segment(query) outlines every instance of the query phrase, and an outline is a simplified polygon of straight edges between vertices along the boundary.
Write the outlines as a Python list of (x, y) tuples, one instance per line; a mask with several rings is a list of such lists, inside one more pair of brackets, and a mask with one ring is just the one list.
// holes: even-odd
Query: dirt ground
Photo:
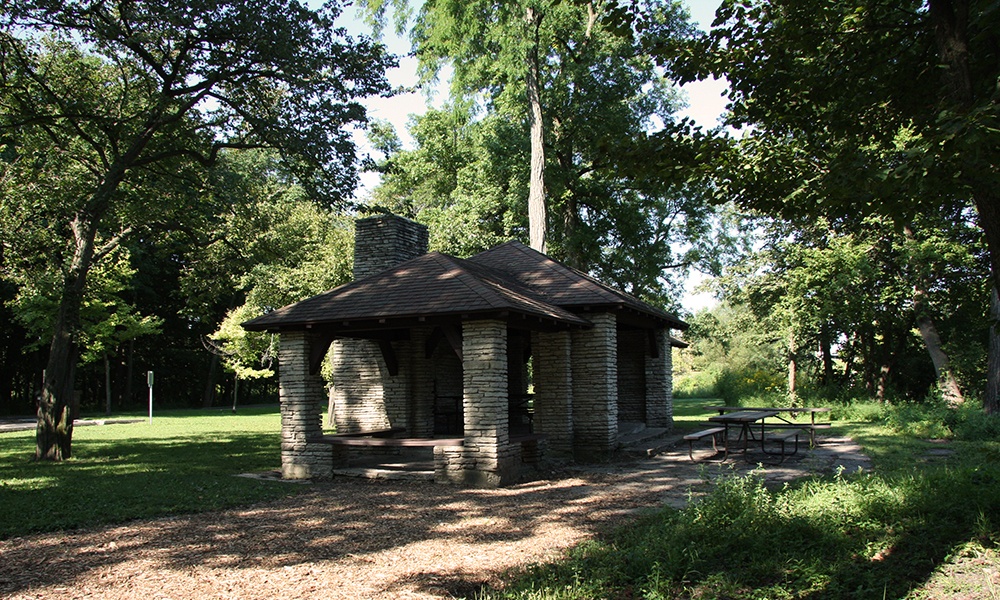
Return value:
[[(689, 461), (686, 447), (676, 446), (652, 458), (625, 459), (597, 466), (579, 467), (541, 474), (539, 479), (497, 490), (464, 489), (427, 483), (342, 478), (310, 485), (308, 491), (295, 497), (243, 509), (143, 521), (90, 530), (36, 535), (0, 542), (0, 596), (13, 599), (44, 598), (171, 599), (206, 598), (327, 598), (447, 598), (472, 594), (483, 585), (497, 582), (505, 571), (558, 558), (565, 549), (626, 521), (637, 511), (669, 505), (678, 507), (709, 488), (708, 482), (720, 469), (745, 471), (756, 466), (737, 459), (722, 465), (711, 461)], [(798, 454), (781, 465), (765, 466), (766, 480), (778, 484), (812, 472), (854, 471), (871, 467), (859, 448), (847, 438), (826, 438), (818, 449)]]

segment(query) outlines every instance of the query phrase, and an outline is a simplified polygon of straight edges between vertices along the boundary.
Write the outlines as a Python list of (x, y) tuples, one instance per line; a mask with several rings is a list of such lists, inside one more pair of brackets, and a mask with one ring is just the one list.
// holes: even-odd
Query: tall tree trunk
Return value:
[[(913, 304), (919, 332), (932, 361), (935, 371), (937, 384), (947, 405), (954, 407), (963, 403), (964, 399), (959, 385), (951, 368), (949, 358), (942, 346), (939, 334), (933, 320), (930, 316), (926, 290), (927, 285), (925, 274), (918, 274), (913, 289)], [(915, 234), (910, 226), (905, 226), (904, 231), (907, 241), (915, 242)], [(913, 265), (918, 273), (921, 265)]]
[(988, 366), (983, 406), (985, 414), (1000, 414), (1000, 299), (998, 295), (997, 287), (993, 287), (991, 294), (990, 323), (988, 358)]
[(532, 36), (527, 55), (527, 98), (529, 106), (530, 144), (531, 151), (528, 208), (530, 247), (542, 253), (547, 251), (547, 218), (544, 176), (544, 126), (540, 93), (539, 30), (543, 15), (530, 5), (526, 10), (526, 19)]
[(64, 281), (48, 359), (44, 375), (42, 392), (38, 407), (36, 433), (36, 460), (53, 460), (58, 461), (70, 458), (75, 398), (73, 394), (75, 370), (78, 353), (75, 340), (80, 324), (80, 310), (87, 278), (94, 255), (94, 244), (96, 233), (96, 226), (91, 215), (81, 213), (77, 215), (72, 224), (75, 246), (72, 262)]
[(949, 357), (942, 347), (939, 335), (932, 319), (925, 314), (917, 317), (918, 329), (930, 356), (935, 369), (937, 383), (944, 399), (949, 406), (955, 407), (960, 405), (964, 402), (964, 398), (950, 365)]
[(823, 368), (823, 375), (822, 382), (824, 386), (832, 386), (834, 381), (834, 371), (832, 351), (832, 345), (830, 333), (830, 327), (828, 323), (824, 323), (821, 329), (819, 344), (821, 357)]
[(210, 360), (209, 369), (206, 384), (203, 393), (203, 399), (202, 404), (203, 408), (209, 408), (213, 405), (215, 394), (217, 369), (219, 361), (219, 356), (214, 352), (209, 353)]
[(112, 399), (111, 376), (111, 371), (109, 358), (106, 352), (104, 354), (105, 378), (105, 389), (106, 399), (105, 414), (110, 417), (112, 410)]
[(577, 202), (574, 195), (570, 193), (566, 198), (563, 204), (563, 233), (562, 237), (565, 255), (564, 258), (566, 264), (574, 268), (584, 270), (580, 247), (576, 235), (579, 224), (579, 211)]
[(122, 399), (121, 406), (131, 406), (131, 402), (133, 395), (134, 369), (134, 339), (130, 339), (128, 343), (128, 349), (126, 355), (126, 363), (125, 367), (126, 371), (125, 378), (125, 382)]

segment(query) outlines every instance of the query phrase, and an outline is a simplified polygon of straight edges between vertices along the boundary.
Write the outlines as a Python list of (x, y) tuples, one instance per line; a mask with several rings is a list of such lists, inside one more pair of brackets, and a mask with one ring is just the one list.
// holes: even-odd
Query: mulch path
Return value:
[[(426, 483), (341, 478), (312, 485), (309, 491), (294, 497), (242, 509), (142, 521), (94, 529), (27, 536), (0, 542), (0, 595), (6, 598), (106, 598), (110, 599), (263, 598), (442, 598), (470, 596), (484, 585), (496, 585), (506, 571), (557, 559), (568, 548), (626, 522), (639, 510), (685, 504), (690, 494), (706, 491), (710, 474), (721, 469), (745, 470), (753, 466), (735, 460), (732, 467), (687, 460), (686, 448), (675, 448), (658, 457), (550, 473), (543, 479), (495, 490), (464, 489)], [(781, 480), (833, 469), (841, 456), (828, 445), (824, 455), (811, 452), (766, 470), (767, 477)]]

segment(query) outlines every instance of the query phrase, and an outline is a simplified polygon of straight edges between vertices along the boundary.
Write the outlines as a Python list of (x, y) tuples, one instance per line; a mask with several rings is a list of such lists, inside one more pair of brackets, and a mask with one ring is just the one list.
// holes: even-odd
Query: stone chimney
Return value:
[(353, 274), (355, 281), (384, 271), (398, 264), (427, 253), (429, 236), (428, 229), (425, 225), (394, 215), (378, 215), (356, 220), (354, 267)]

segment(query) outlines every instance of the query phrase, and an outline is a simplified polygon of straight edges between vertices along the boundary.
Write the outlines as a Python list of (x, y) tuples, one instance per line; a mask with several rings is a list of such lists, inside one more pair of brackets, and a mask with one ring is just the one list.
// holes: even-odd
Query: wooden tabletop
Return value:
[(742, 410), (709, 417), (708, 420), (715, 422), (737, 422), (741, 423), (754, 422), (768, 417), (772, 417), (778, 415), (779, 411), (772, 409), (765, 409), (763, 410)]

